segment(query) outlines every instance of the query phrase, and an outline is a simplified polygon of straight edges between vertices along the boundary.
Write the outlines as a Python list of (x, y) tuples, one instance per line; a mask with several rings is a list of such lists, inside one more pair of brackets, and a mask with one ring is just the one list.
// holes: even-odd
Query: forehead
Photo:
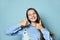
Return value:
[(35, 13), (35, 11), (34, 10), (30, 10), (29, 9), (28, 14)]

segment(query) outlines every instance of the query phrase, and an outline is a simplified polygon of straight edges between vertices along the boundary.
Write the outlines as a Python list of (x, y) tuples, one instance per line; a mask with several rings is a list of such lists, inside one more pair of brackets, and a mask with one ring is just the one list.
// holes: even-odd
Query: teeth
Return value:
[(35, 19), (35, 17), (30, 18), (33, 19)]

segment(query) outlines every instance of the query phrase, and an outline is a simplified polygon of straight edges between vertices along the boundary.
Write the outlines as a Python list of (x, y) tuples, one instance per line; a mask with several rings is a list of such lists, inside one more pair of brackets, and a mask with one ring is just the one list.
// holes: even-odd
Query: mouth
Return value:
[(34, 17), (30, 18), (33, 19), (37, 19)]

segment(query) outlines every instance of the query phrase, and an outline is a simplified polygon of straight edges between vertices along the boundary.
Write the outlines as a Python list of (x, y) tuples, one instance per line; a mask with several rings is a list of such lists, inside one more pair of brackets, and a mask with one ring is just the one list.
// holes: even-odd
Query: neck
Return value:
[(35, 22), (31, 22), (32, 27), (33, 26), (36, 26), (36, 23)]

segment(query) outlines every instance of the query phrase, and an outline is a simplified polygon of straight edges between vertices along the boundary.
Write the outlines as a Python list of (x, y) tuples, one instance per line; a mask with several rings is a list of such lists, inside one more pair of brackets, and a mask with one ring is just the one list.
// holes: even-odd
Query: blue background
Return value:
[(12, 26), (12, 25), (16, 25), (17, 24), (22, 20), (26, 13), (26, 10), (31, 7), (35, 8), (38, 12), (42, 19), (44, 26), (51, 31), (54, 35), (54, 39), (56, 40), (60, 40), (60, 30), (59, 32), (60, 28), (60, 0), (0, 0), (0, 40), (21, 40), (21, 36), (9, 36), (5, 35), (5, 30)]

